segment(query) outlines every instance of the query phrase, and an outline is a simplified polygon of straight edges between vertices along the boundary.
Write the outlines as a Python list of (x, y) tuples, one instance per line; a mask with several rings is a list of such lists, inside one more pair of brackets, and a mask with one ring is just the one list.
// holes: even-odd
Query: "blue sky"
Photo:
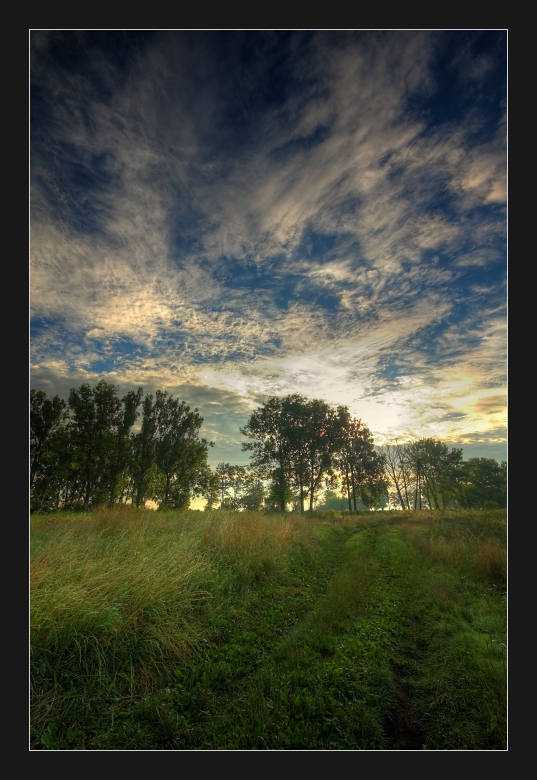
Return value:
[(146, 394), (160, 388), (198, 408), (204, 419), (202, 435), (215, 442), (209, 462), (249, 463), (239, 429), (269, 396), (295, 393), (346, 406), (372, 430), (376, 444), (433, 437), (463, 449), (464, 455), (507, 459), (507, 30), (31, 30), (29, 34), (30, 94), (30, 386), (67, 398), (71, 388), (105, 379), (125, 391), (142, 386)]

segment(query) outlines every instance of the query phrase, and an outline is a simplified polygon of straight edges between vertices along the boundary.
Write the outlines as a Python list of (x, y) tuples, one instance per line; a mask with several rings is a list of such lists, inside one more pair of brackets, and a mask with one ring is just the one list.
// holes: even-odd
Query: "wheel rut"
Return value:
[(400, 667), (396, 666), (394, 670), (395, 698), (393, 709), (386, 718), (384, 725), (385, 735), (389, 750), (423, 750), (426, 739), (426, 733), (407, 687)]

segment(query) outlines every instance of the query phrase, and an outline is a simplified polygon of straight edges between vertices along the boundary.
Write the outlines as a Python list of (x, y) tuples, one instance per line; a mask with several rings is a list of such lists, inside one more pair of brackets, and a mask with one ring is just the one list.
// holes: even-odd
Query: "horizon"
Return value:
[(463, 456), (507, 461), (507, 30), (30, 30), (30, 387), (67, 399), (70, 389), (105, 379), (124, 393), (142, 386), (145, 395), (160, 389), (197, 408), (204, 419), (201, 435), (216, 444), (207, 454), (211, 467), (220, 462), (249, 465), (240, 429), (270, 396), (296, 393), (346, 407), (370, 429), (377, 444), (431, 437), (463, 450)]

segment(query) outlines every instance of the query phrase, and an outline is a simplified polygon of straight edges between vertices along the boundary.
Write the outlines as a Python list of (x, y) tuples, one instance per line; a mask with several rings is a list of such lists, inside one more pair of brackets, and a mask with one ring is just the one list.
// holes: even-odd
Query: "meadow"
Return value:
[(30, 516), (30, 554), (29, 749), (36, 750), (507, 750), (507, 528), (506, 510), (270, 513), (264, 512), (166, 512), (125, 508)]

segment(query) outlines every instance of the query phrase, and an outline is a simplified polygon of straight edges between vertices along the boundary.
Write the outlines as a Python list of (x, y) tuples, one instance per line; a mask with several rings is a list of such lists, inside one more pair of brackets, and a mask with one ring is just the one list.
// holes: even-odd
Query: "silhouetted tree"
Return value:
[(386, 493), (388, 485), (384, 458), (375, 448), (372, 434), (368, 427), (363, 424), (361, 419), (353, 418), (346, 406), (338, 406), (337, 411), (336, 424), (337, 450), (334, 462), (340, 474), (347, 497), (349, 511), (357, 511), (359, 502), (368, 507), (376, 505), (382, 495)]
[(38, 474), (51, 448), (51, 443), (55, 434), (61, 430), (66, 418), (66, 402), (57, 395), (50, 399), (44, 391), (31, 388), (30, 395), (30, 487), (34, 485)]
[(129, 391), (122, 399), (122, 415), (114, 418), (112, 422), (112, 435), (111, 444), (112, 450), (109, 468), (109, 508), (114, 505), (116, 497), (116, 491), (120, 477), (124, 474), (131, 461), (132, 453), (130, 432), (138, 417), (138, 410), (143, 394), (141, 386), (137, 391)]
[(287, 500), (287, 492), (290, 477), (289, 473), (290, 467), (289, 459), (291, 447), (288, 437), (288, 432), (283, 424), (282, 399), (277, 397), (270, 397), (266, 403), (252, 414), (246, 426), (239, 431), (252, 440), (242, 444), (242, 450), (252, 452), (251, 459), (252, 468), (258, 477), (264, 479), (271, 479), (276, 473), (278, 481), (279, 507), (281, 512), (285, 512)]
[(72, 453), (72, 466), (74, 474), (78, 477), (78, 485), (84, 510), (88, 510), (91, 505), (104, 501), (107, 488), (106, 478), (109, 474), (114, 455), (114, 432), (121, 427), (123, 420), (122, 402), (118, 395), (118, 388), (102, 379), (94, 389), (87, 383), (83, 383), (79, 389), (70, 390), (68, 405), (70, 416), (67, 425)]
[(155, 460), (158, 468), (165, 478), (159, 504), (161, 508), (181, 508), (188, 507), (191, 495), (199, 474), (206, 466), (208, 448), (210, 444), (204, 439), (199, 440), (198, 436), (203, 420), (196, 407), (192, 412), (189, 406), (163, 391), (156, 391), (157, 420), (155, 450)]

